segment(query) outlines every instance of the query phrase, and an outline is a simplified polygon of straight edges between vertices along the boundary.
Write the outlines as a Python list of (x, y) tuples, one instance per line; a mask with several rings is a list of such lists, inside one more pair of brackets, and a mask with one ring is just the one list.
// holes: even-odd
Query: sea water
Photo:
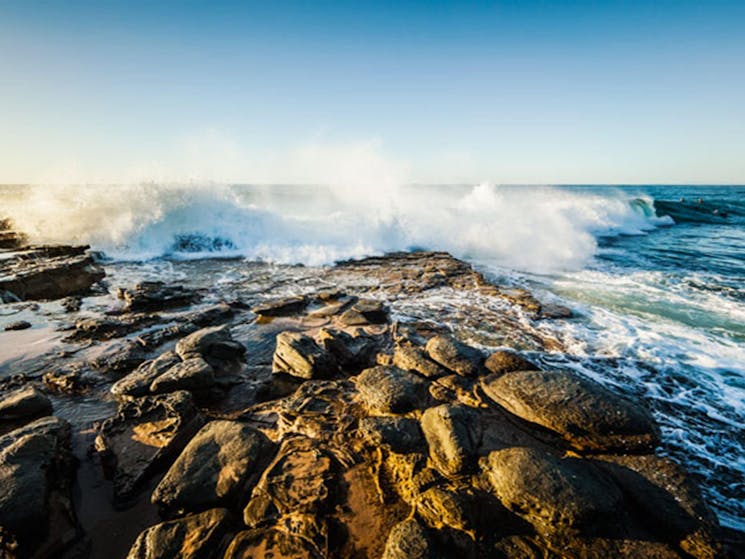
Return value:
[[(565, 350), (536, 356), (545, 367), (570, 368), (649, 404), (663, 429), (663, 452), (683, 463), (701, 482), (723, 525), (745, 530), (745, 206), (745, 187), (731, 186), (501, 186), (488, 184), (439, 186), (382, 184), (378, 187), (272, 186), (143, 183), (134, 185), (24, 186), (0, 187), (0, 215), (11, 216), (17, 227), (38, 242), (87, 243), (107, 257), (112, 268), (126, 269), (129, 276), (181, 280), (180, 262), (201, 258), (235, 258), (316, 265), (395, 250), (446, 250), (471, 262), (497, 282), (528, 287), (542, 300), (568, 305), (576, 315), (572, 320), (541, 321), (532, 325), (561, 340)], [(240, 259), (220, 267), (244, 266)]]

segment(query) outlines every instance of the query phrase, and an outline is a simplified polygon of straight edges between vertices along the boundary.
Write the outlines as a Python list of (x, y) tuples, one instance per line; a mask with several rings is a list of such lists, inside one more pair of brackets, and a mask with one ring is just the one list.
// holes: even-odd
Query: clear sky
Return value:
[(0, 0), (0, 182), (190, 178), (237, 181), (316, 181), (344, 166), (364, 172), (379, 167), (417, 182), (600, 183), (745, 183), (745, 2), (697, 1), (388, 2), (272, 1), (80, 1)]

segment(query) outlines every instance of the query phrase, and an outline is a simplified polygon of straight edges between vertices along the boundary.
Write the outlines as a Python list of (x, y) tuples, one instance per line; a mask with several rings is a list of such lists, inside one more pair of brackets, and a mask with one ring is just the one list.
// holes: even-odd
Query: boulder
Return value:
[(338, 372), (338, 365), (333, 355), (317, 345), (313, 338), (301, 333), (285, 331), (276, 336), (276, 347), (273, 358), (272, 370), (276, 373), (285, 373), (303, 379), (318, 379), (327, 378)]
[(147, 357), (147, 350), (137, 341), (123, 340), (112, 343), (97, 355), (91, 363), (96, 368), (104, 372), (112, 374), (117, 377), (124, 375), (135, 369), (145, 361)]
[(264, 528), (244, 531), (237, 533), (225, 552), (224, 559), (270, 558), (313, 559), (323, 557), (312, 543), (300, 536), (294, 535), (279, 528)]
[(426, 452), (426, 442), (417, 420), (403, 417), (378, 416), (362, 418), (359, 423), (359, 432), (367, 442), (376, 447), (384, 446), (396, 453)]
[(4, 395), (0, 401), (0, 425), (9, 423), (13, 424), (21, 422), (27, 422), (33, 419), (52, 414), (52, 404), (48, 397), (31, 385), (12, 391)]
[(32, 327), (32, 324), (29, 322), (24, 320), (12, 322), (8, 324), (4, 327), (4, 331), (18, 331), (28, 329)]
[(160, 281), (147, 281), (138, 284), (131, 288), (119, 288), (116, 295), (124, 301), (123, 311), (132, 312), (152, 312), (171, 308), (188, 306), (195, 302), (199, 299), (199, 295), (195, 292), (178, 285), (169, 286)]
[(428, 357), (426, 353), (422, 348), (411, 345), (397, 345), (394, 350), (393, 363), (396, 366), (404, 370), (415, 372), (425, 377), (434, 379), (446, 375), (449, 371)]
[(504, 506), (526, 519), (541, 533), (556, 533), (563, 532), (592, 534), (596, 529), (618, 524), (624, 513), (624, 504), (621, 492), (610, 477), (588, 461), (575, 458), (559, 458), (544, 451), (523, 447), (512, 447), (491, 452), (485, 461), (484, 468), (495, 494)]
[(77, 522), (71, 501), (71, 491), (76, 463), (71, 451), (71, 432), (69, 424), (61, 419), (50, 416), (35, 421), (0, 437), (0, 532), (8, 532), (14, 535), (19, 545), (19, 557), (55, 557), (78, 536)]
[(154, 360), (149, 360), (139, 365), (136, 370), (125, 376), (111, 386), (110, 392), (117, 397), (129, 396), (134, 397), (146, 396), (150, 391), (150, 386), (154, 380), (177, 364), (181, 362), (177, 354), (171, 350), (162, 354)]
[(385, 305), (382, 301), (372, 300), (359, 300), (348, 309), (341, 314), (339, 318), (340, 322), (346, 326), (364, 326), (374, 324), (385, 324), (388, 320), (388, 311)]
[(152, 502), (167, 511), (197, 511), (219, 506), (232, 507), (239, 498), (249, 494), (268, 460), (271, 445), (265, 436), (248, 425), (232, 421), (212, 421), (204, 426), (184, 449), (152, 494)]
[(476, 526), (476, 519), (483, 515), (483, 511), (478, 511), (474, 505), (475, 501), (468, 495), (446, 487), (435, 486), (427, 489), (419, 495), (416, 504), (416, 512), (423, 521), (432, 528), (439, 529), (446, 527), (466, 532), (472, 531)]
[(536, 366), (513, 351), (505, 350), (498, 350), (491, 354), (484, 363), (484, 367), (491, 373), (496, 374), (502, 374), (510, 372), (523, 370), (527, 371), (534, 370), (539, 370)]
[(146, 529), (138, 537), (127, 555), (127, 559), (210, 559), (217, 557), (220, 550), (225, 544), (233, 523), (230, 513), (224, 509), (211, 509), (199, 514), (190, 515), (176, 520), (161, 523)]
[(154, 394), (172, 392), (180, 390), (184, 390), (196, 392), (206, 390), (213, 386), (215, 382), (214, 371), (211, 365), (200, 357), (191, 357), (174, 365), (155, 379), (150, 386), (150, 392)]
[(450, 476), (467, 473), (473, 470), (476, 464), (476, 453), (480, 439), (480, 423), (474, 413), (468, 408), (462, 405), (443, 404), (426, 410), (421, 416), (421, 427), (428, 444), (430, 458), (437, 469), (445, 475)]
[(105, 273), (102, 268), (94, 264), (92, 257), (85, 252), (89, 247), (56, 246), (52, 247), (35, 247), (16, 253), (11, 258), (0, 260), (0, 292), (9, 292), (21, 300), (47, 300), (63, 298), (70, 295), (87, 293), (94, 284), (104, 278)]
[(587, 452), (638, 452), (653, 449), (659, 442), (659, 430), (650, 413), (640, 405), (615, 394), (597, 383), (569, 372), (515, 371), (501, 375), (490, 375), (482, 380), (482, 387), (488, 397), (511, 413), (526, 421), (537, 424), (559, 434), (576, 449)]
[(354, 372), (373, 364), (377, 348), (377, 344), (374, 339), (361, 332), (357, 332), (353, 335), (345, 331), (323, 328), (318, 333), (319, 344), (336, 358), (337, 362), (345, 371)]
[(481, 352), (457, 340), (451, 336), (439, 335), (430, 339), (426, 345), (426, 350), (430, 358), (447, 369), (462, 376), (471, 377), (479, 375), (483, 369), (484, 358)]
[(200, 356), (209, 362), (213, 359), (220, 360), (240, 359), (245, 353), (245, 347), (233, 340), (229, 328), (225, 325), (219, 325), (198, 330), (181, 339), (176, 345), (175, 352), (184, 360), (194, 357)]
[(258, 315), (267, 317), (288, 316), (300, 313), (307, 306), (309, 302), (307, 298), (303, 296), (292, 296), (263, 302), (252, 307), (251, 311)]
[(379, 413), (405, 413), (424, 406), (428, 403), (428, 394), (426, 382), (413, 374), (394, 367), (378, 366), (363, 371), (356, 378), (356, 386), (362, 401), (368, 410)]
[(391, 530), (387, 539), (385, 550), (381, 559), (434, 559), (440, 556), (435, 552), (435, 548), (425, 528), (414, 518), (410, 518), (394, 526)]
[(203, 424), (203, 419), (195, 407), (190, 393), (181, 391), (164, 395), (148, 396), (121, 402), (117, 415), (103, 422), (95, 442), (95, 448), (99, 452), (104, 469), (113, 479), (114, 500), (116, 504), (124, 504), (135, 495), (140, 486), (155, 472), (169, 465)]

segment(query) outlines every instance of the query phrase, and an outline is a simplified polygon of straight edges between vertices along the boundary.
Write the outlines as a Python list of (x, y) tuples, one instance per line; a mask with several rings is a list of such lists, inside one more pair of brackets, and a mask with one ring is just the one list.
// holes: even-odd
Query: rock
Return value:
[(127, 555), (127, 559), (210, 559), (216, 556), (217, 552), (223, 547), (233, 522), (229, 512), (224, 509), (211, 509), (202, 513), (155, 525), (143, 531), (138, 537)]
[(136, 368), (146, 360), (147, 356), (147, 351), (138, 341), (122, 340), (117, 342), (112, 343), (101, 352), (97, 356), (91, 363), (96, 368), (105, 372), (120, 376), (129, 372)]
[(318, 333), (319, 344), (336, 358), (338, 364), (346, 371), (353, 372), (373, 364), (377, 346), (375, 340), (364, 334), (359, 332), (354, 335), (339, 330), (323, 328)]
[(424, 527), (415, 518), (410, 518), (398, 524), (392, 528), (389, 534), (382, 559), (434, 559), (440, 556), (435, 551), (434, 547)]
[(498, 350), (491, 354), (486, 360), (484, 364), (485, 368), (490, 372), (497, 375), (515, 371), (526, 371), (539, 370), (536, 366), (513, 351), (503, 350)]
[(47, 557), (58, 556), (77, 536), (77, 522), (71, 501), (71, 490), (76, 463), (71, 451), (71, 433), (69, 424), (64, 420), (51, 416), (40, 419), (0, 437), (0, 520), (0, 526), (14, 535), (20, 545), (19, 557)]
[(417, 514), (431, 527), (437, 529), (447, 527), (466, 532), (474, 530), (476, 524), (475, 519), (484, 514), (482, 511), (474, 510), (474, 502), (469, 496), (446, 488), (436, 486), (428, 489), (419, 495), (416, 505)]
[(360, 300), (347, 310), (342, 313), (339, 318), (342, 324), (349, 326), (363, 326), (373, 324), (385, 324), (388, 320), (388, 312), (383, 302), (374, 300)]
[(307, 298), (303, 296), (294, 296), (263, 302), (251, 308), (251, 311), (258, 315), (267, 317), (288, 316), (300, 313), (307, 306), (309, 302)]
[(612, 481), (589, 461), (573, 458), (560, 459), (546, 452), (524, 447), (512, 447), (490, 453), (484, 467), (496, 495), (506, 507), (526, 519), (541, 533), (551, 533), (569, 530), (589, 534), (599, 527), (618, 524), (624, 510), (623, 498), (620, 490)]
[(448, 370), (429, 358), (423, 349), (419, 347), (411, 345), (397, 345), (394, 351), (393, 364), (401, 369), (415, 372), (425, 377), (434, 379), (448, 374)]
[(628, 455), (624, 456), (600, 456), (595, 463), (609, 473), (643, 515), (643, 524), (650, 528), (666, 541), (679, 547), (691, 557), (711, 559), (724, 556), (717, 518), (705, 503), (698, 487), (691, 477), (679, 466), (667, 458), (651, 455)]
[(238, 500), (251, 491), (262, 470), (262, 466), (269, 462), (270, 443), (264, 435), (246, 424), (230, 421), (212, 421), (204, 426), (184, 449), (152, 494), (152, 502), (167, 511), (197, 511), (219, 506), (233, 507)]
[(78, 247), (60, 246), (58, 247), (34, 247), (21, 252), (15, 253), (13, 257), (0, 261), (0, 292), (7, 291), (24, 300), (38, 300), (59, 299), (70, 295), (87, 293), (91, 287), (105, 276), (104, 270), (94, 264), (92, 257), (86, 253), (87, 246)]
[(363, 438), (374, 446), (386, 446), (393, 452), (399, 453), (426, 452), (426, 443), (418, 422), (414, 419), (398, 417), (380, 416), (361, 418), (359, 425), (359, 429)]
[(237, 534), (228, 547), (223, 559), (271, 558), (312, 559), (319, 559), (318, 550), (308, 541), (301, 537), (295, 536), (280, 529), (268, 528), (242, 531)]
[(194, 406), (190, 393), (181, 391), (165, 395), (149, 396), (123, 402), (117, 414), (103, 423), (95, 442), (95, 448), (100, 453), (103, 466), (112, 473), (115, 504), (121, 504), (130, 499), (149, 476), (173, 460), (202, 425), (203, 419)]
[(184, 390), (197, 392), (206, 390), (213, 386), (215, 382), (214, 371), (210, 364), (200, 357), (193, 357), (185, 360), (174, 365), (155, 379), (150, 386), (150, 392), (154, 394), (172, 392), (180, 390)]
[(52, 414), (52, 405), (48, 397), (32, 386), (26, 386), (26, 387), (15, 390), (4, 395), (0, 401), (0, 423), (10, 423), (27, 422), (33, 419)]
[(428, 402), (428, 395), (426, 383), (415, 375), (394, 367), (377, 366), (363, 371), (356, 379), (356, 386), (362, 401), (369, 410), (379, 413), (406, 413), (414, 409), (425, 406)]
[(285, 373), (303, 379), (318, 379), (327, 378), (338, 372), (338, 366), (336, 360), (332, 354), (318, 346), (312, 338), (302, 333), (285, 331), (277, 335), (275, 352), (273, 358), (272, 370), (276, 373)]
[(227, 326), (223, 325), (201, 329), (183, 338), (177, 342), (175, 351), (183, 360), (200, 356), (216, 368), (220, 368), (224, 362), (241, 359), (245, 353), (245, 347), (234, 341)]
[(46, 388), (53, 392), (68, 394), (81, 393), (88, 389), (90, 385), (85, 373), (79, 370), (63, 370), (50, 371), (44, 374), (42, 379)]
[(481, 352), (462, 343), (450, 336), (439, 335), (430, 339), (426, 345), (426, 350), (431, 359), (438, 363), (447, 369), (462, 376), (471, 377), (479, 375), (482, 370), (484, 359)]
[(6, 230), (0, 230), (0, 250), (10, 250), (17, 249), (23, 246), (28, 240), (26, 236), (19, 232)]
[(162, 354), (154, 360), (147, 361), (139, 365), (136, 370), (122, 378), (111, 386), (110, 392), (117, 397), (129, 396), (134, 397), (146, 396), (150, 391), (150, 386), (154, 380), (177, 364), (181, 362), (177, 354), (171, 350)]
[(32, 327), (32, 324), (30, 322), (23, 320), (17, 321), (7, 324), (4, 328), (5, 331), (15, 331), (27, 329)]
[(171, 308), (189, 306), (199, 299), (198, 294), (181, 286), (168, 286), (160, 281), (148, 281), (137, 284), (132, 288), (119, 288), (116, 295), (124, 301), (124, 310), (128, 312), (147, 312), (158, 311)]
[(650, 413), (640, 406), (615, 394), (593, 381), (568, 372), (516, 371), (501, 375), (490, 375), (482, 380), (482, 387), (488, 397), (511, 413), (529, 422), (535, 423), (559, 434), (576, 449), (588, 452), (638, 452), (653, 449), (659, 442), (659, 430)]
[(476, 464), (476, 453), (480, 437), (480, 425), (473, 412), (464, 406), (444, 404), (426, 410), (421, 417), (421, 427), (428, 444), (430, 458), (439, 471), (446, 475), (455, 475), (467, 473), (473, 470)]

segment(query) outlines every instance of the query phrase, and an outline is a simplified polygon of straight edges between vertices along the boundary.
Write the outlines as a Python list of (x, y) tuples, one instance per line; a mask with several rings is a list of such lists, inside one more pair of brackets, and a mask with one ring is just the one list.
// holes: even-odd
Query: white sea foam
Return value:
[(387, 181), (378, 189), (351, 183), (324, 187), (259, 187), (206, 184), (141, 184), (126, 186), (32, 186), (18, 199), (4, 200), (4, 210), (15, 220), (17, 227), (39, 242), (87, 243), (117, 259), (146, 259), (166, 255), (178, 257), (237, 255), (285, 263), (326, 264), (335, 260), (415, 247), (450, 251), (458, 256), (489, 260), (505, 267), (538, 272), (579, 269), (597, 252), (596, 235), (639, 234), (666, 222), (653, 216), (650, 199), (630, 200), (627, 193), (609, 191), (603, 194), (556, 188), (502, 187), (484, 183), (473, 187), (394, 187)]

